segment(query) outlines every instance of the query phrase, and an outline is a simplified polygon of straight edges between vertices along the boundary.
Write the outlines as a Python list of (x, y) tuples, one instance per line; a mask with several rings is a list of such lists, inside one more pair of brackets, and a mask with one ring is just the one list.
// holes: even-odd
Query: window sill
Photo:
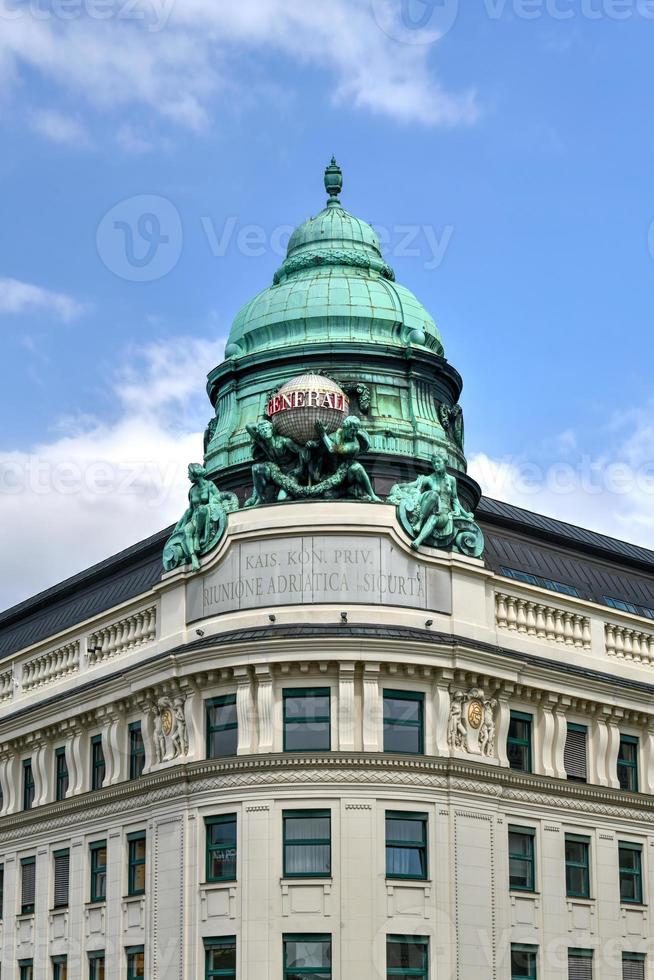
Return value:
[(99, 900), (93, 900), (86, 902), (84, 907), (88, 909), (93, 908), (102, 907), (106, 905), (106, 899), (101, 899)]
[(573, 896), (566, 896), (566, 902), (580, 904), (588, 906), (592, 906), (596, 904), (596, 899), (581, 896), (577, 897)]
[(514, 888), (509, 891), (511, 897), (528, 897), (539, 898), (541, 893), (538, 891), (530, 889), (522, 889)]
[(404, 877), (386, 876), (385, 883), (393, 886), (400, 885), (406, 885), (429, 886), (433, 883), (430, 878)]
[(65, 904), (67, 905), (62, 905), (54, 907), (48, 910), (50, 915), (56, 914), (60, 914), (69, 911), (69, 904)]
[(20, 912), (16, 917), (16, 921), (25, 921), (34, 918), (35, 914), (34, 912)]
[(199, 887), (205, 889), (210, 889), (212, 888), (229, 886), (232, 887), (237, 885), (237, 879), (220, 879), (218, 880), (213, 880), (202, 882), (200, 883)]
[(648, 909), (648, 905), (644, 903), (639, 903), (621, 902), (620, 907), (622, 911), (630, 910), (639, 911), (645, 911)]
[(280, 884), (286, 886), (297, 884), (320, 885), (333, 885), (333, 876), (300, 876), (284, 876), (280, 878)]
[(125, 895), (122, 897), (122, 901), (126, 902), (139, 899), (142, 899), (146, 897), (146, 891), (142, 892), (137, 892)]

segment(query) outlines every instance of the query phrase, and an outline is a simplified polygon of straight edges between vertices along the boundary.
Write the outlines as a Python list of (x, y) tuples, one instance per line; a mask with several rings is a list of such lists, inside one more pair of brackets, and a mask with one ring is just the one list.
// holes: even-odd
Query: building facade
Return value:
[(339, 206), (340, 172), (334, 163), (325, 177), (331, 202), (320, 216), (297, 230), (276, 282), (237, 317), (224, 362), (208, 376), (216, 413), (205, 438), (205, 464), (192, 469), (189, 509), (177, 525), (0, 615), (0, 762), (1, 976), (13, 980), (197, 980), (217, 977), (244, 980), (376, 980), (380, 978), (651, 979), (654, 881), (654, 674), (654, 553), (484, 498), (466, 475), (458, 374), (445, 362), (440, 334), (413, 296), (395, 284), (370, 228)]

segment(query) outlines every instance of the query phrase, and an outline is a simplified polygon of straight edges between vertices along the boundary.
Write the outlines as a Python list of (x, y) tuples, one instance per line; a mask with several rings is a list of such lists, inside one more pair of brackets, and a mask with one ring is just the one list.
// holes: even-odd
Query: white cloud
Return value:
[(333, 103), (385, 114), (400, 121), (430, 125), (471, 123), (478, 112), (474, 93), (451, 94), (436, 80), (430, 62), (434, 46), (402, 43), (387, 35), (374, 18), (370, 0), (336, 0), (314, 5), (301, 0), (241, 0), (237, 3), (217, 3), (213, 0), (138, 0), (137, 4), (115, 3), (110, 19), (97, 19), (91, 0), (80, 0), (79, 11), (85, 15), (64, 19), (31, 16), (29, 2), (19, 9), (11, 0), (0, 0), (0, 62), (8, 79), (26, 68), (36, 70), (49, 80), (62, 85), (101, 110), (130, 105), (142, 106), (191, 130), (200, 130), (208, 124), (214, 99), (220, 95), (233, 102), (241, 91), (246, 98), (253, 72), (243, 67), (245, 53), (258, 56), (257, 71), (263, 71), (260, 54), (279, 53), (306, 68), (325, 70)]
[(58, 436), (22, 452), (0, 452), (0, 525), (3, 529), (3, 551), (12, 558), (0, 565), (0, 609), (14, 603), (142, 539), (175, 521), (183, 513), (188, 486), (186, 471), (188, 463), (202, 460), (202, 433), (211, 415), (211, 406), (204, 391), (207, 371), (222, 359), (224, 343), (187, 338), (178, 338), (128, 352), (131, 367), (122, 372), (111, 387), (118, 408), (114, 421), (87, 418), (68, 420)]
[(23, 282), (12, 278), (0, 278), (0, 315), (7, 314), (21, 314), (39, 311), (49, 313), (64, 322), (69, 323), (83, 314), (89, 308), (84, 304), (63, 293), (54, 292), (32, 284)]
[(34, 130), (52, 142), (64, 145), (71, 145), (79, 148), (90, 146), (90, 139), (83, 125), (78, 119), (53, 110), (39, 110), (32, 116), (32, 126)]

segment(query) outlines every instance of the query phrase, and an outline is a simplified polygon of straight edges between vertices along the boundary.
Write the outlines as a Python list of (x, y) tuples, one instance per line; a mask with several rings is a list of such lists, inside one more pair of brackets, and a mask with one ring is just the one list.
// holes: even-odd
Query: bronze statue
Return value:
[(193, 571), (200, 568), (200, 557), (215, 547), (223, 535), (227, 525), (227, 514), (238, 508), (238, 500), (235, 494), (227, 492), (221, 492), (207, 476), (205, 468), (199, 464), (189, 464), (188, 474), (191, 485), (188, 496), (189, 506), (178, 522), (165, 546), (163, 557), (164, 568), (169, 571), (190, 561)]

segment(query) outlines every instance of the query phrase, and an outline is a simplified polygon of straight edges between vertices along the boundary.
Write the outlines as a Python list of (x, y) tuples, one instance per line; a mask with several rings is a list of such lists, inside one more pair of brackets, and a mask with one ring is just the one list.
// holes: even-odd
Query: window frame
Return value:
[[(516, 710), (511, 710), (510, 714), (509, 725), (507, 736), (507, 756), (509, 760), (509, 767), (514, 771), (533, 773), (533, 723), (534, 717), (532, 713)], [(508, 750), (511, 745), (527, 750), (527, 768), (518, 768), (511, 765), (511, 760)], [(528, 737), (525, 739), (511, 735), (511, 724), (514, 720), (528, 724)]]
[[(90, 869), (90, 903), (99, 903), (106, 902), (107, 892), (107, 878), (108, 856), (107, 839), (95, 841), (89, 843)], [(103, 894), (101, 895), (97, 887), (99, 877), (103, 875), (104, 881)], [(105, 850), (105, 861), (104, 865), (99, 864), (97, 856), (101, 850)]]
[[(220, 977), (224, 980), (236, 980), (237, 960), (237, 945), (236, 936), (226, 936), (228, 937), (208, 938), (206, 936), (203, 940), (205, 955), (205, 963), (204, 976), (205, 980), (213, 980)], [(209, 970), (209, 957), (213, 949), (233, 949), (234, 953), (235, 964), (234, 969), (222, 970)]]
[[(36, 901), (36, 855), (31, 855), (20, 859), (21, 874), (20, 889), (21, 890), (20, 899), (21, 903), (20, 908), (20, 916), (34, 915)], [(25, 903), (25, 889), (24, 868), (32, 866), (34, 870), (33, 899), (32, 903)]]
[(623, 980), (624, 980), (624, 964), (629, 962), (634, 963), (634, 962), (642, 964), (642, 973), (643, 977), (646, 977), (646, 970), (647, 956), (645, 953), (641, 953), (629, 951), (622, 951), (621, 960), (622, 974)]
[(568, 734), (572, 732), (578, 734), (584, 734), (584, 761), (585, 775), (583, 778), (578, 776), (568, 774), (567, 765), (565, 768), (567, 781), (583, 784), (588, 784), (589, 752), (589, 731), (587, 725), (575, 722), (571, 722), (566, 720), (566, 743), (564, 746), (564, 767), (565, 765), (565, 751), (567, 744)]
[[(142, 722), (137, 720), (129, 723), (128, 728), (129, 750), (129, 780), (132, 781), (141, 778), (146, 761), (145, 746), (142, 730)], [(136, 737), (138, 735), (138, 745)]]
[[(424, 881), (429, 880), (429, 815), (425, 812), (386, 810), (384, 814), (385, 830), (385, 876), (387, 880)], [(389, 871), (389, 865), (388, 854), (389, 848), (399, 850), (410, 850), (417, 851), (420, 857), (420, 862), (424, 870), (422, 875), (394, 873)], [(403, 820), (422, 824), (422, 840), (418, 843), (389, 838), (388, 833), (388, 820)]]
[[(132, 946), (125, 948), (126, 962), (126, 980), (144, 980), (145, 976), (145, 946)], [(133, 972), (130, 960), (139, 955), (143, 955), (144, 960), (143, 973), (139, 974)]]
[[(567, 898), (587, 900), (591, 900), (591, 871), (590, 867), (591, 859), (591, 839), (589, 836), (572, 833), (566, 833), (564, 842), (565, 852), (566, 894)], [(568, 868), (575, 869), (581, 869), (585, 874), (584, 878), (585, 890), (578, 893), (570, 890), (568, 878)], [(575, 843), (582, 844), (585, 848), (586, 861), (573, 861), (568, 859), (567, 850), (568, 841)]]
[[(618, 841), (619, 896), (620, 906), (624, 905), (639, 906), (644, 904), (643, 871), (643, 848), (642, 844), (626, 841)], [(622, 883), (625, 876), (633, 880), (637, 885), (637, 898), (631, 899), (623, 898), (622, 893)], [(620, 853), (623, 849), (638, 854), (638, 867), (634, 869), (623, 867)]]
[[(532, 894), (536, 892), (536, 829), (532, 827), (508, 824), (507, 839), (509, 866), (509, 890)], [(530, 869), (530, 884), (526, 886), (516, 885), (511, 882), (511, 860), (518, 860), (527, 863)], [(512, 853), (511, 848), (511, 835), (520, 835), (528, 839), (531, 845), (531, 851), (528, 855)]]
[(32, 763), (32, 758), (30, 757), (22, 760), (22, 808), (24, 812), (32, 809), (34, 805), (35, 793), (36, 788)]
[[(413, 936), (398, 934), (390, 934), (386, 936), (386, 978), (399, 977), (403, 978), (409, 976), (418, 980), (428, 980), (429, 976), (430, 956), (429, 936)], [(389, 958), (389, 946), (393, 944), (404, 945), (413, 945), (423, 947), (423, 966), (420, 970), (414, 969), (408, 969), (400, 967), (390, 967), (388, 962)]]
[[(638, 737), (622, 733), (620, 735), (618, 756), (616, 767), (616, 772), (621, 791), (639, 793), (639, 757), (640, 741)], [(623, 745), (629, 745), (634, 751), (634, 756), (633, 760), (620, 759), (620, 755)], [(631, 777), (626, 780), (634, 785), (623, 787), (620, 778), (621, 771)]]
[[(90, 780), (90, 791), (97, 791), (102, 789), (106, 776), (106, 762), (102, 734), (97, 734), (92, 736), (90, 741), (91, 749), (91, 756), (90, 763), (91, 767)], [(102, 779), (98, 780), (98, 772), (102, 770)], [(101, 761), (98, 761), (97, 754), (98, 747)]]
[[(382, 690), (382, 721), (383, 749), (384, 753), (402, 755), (421, 756), (425, 755), (425, 697), (424, 692), (387, 688)], [(410, 728), (417, 729), (419, 733), (419, 747), (417, 751), (399, 750), (386, 747), (386, 730), (387, 726), (386, 705), (387, 700), (395, 700), (419, 703), (419, 718), (417, 722), (411, 720), (389, 719), (389, 728)]]
[[(283, 876), (288, 879), (317, 878), (323, 879), (332, 877), (332, 814), (331, 809), (320, 809), (282, 810)], [(316, 872), (312, 871), (300, 872), (293, 872), (288, 870), (287, 861), (287, 848), (299, 847), (309, 845), (327, 846), (329, 850), (329, 868), (327, 872)], [(327, 819), (329, 823), (329, 838), (311, 838), (287, 840), (286, 833), (287, 820), (303, 818)]]
[(98, 969), (100, 962), (106, 968), (106, 950), (94, 950), (88, 952), (89, 974), (89, 980), (102, 980), (98, 974)]
[[(53, 910), (61, 910), (69, 907), (70, 901), (70, 848), (62, 848), (53, 852), (52, 856), (53, 860)], [(67, 858), (67, 870), (68, 872), (66, 880), (66, 901), (57, 901), (57, 860)]]
[[(33, 980), (34, 972), (33, 959), (23, 959), (18, 961), (19, 975), (20, 980)], [(25, 971), (30, 971), (29, 974)]]
[[(229, 758), (237, 754), (238, 748), (238, 718), (233, 722), (213, 725), (210, 721), (210, 713), (212, 709), (228, 706), (237, 706), (237, 697), (236, 693), (230, 693), (205, 700), (205, 750), (207, 759), (218, 758)], [(214, 755), (211, 751), (211, 736), (215, 733), (225, 732), (226, 731), (236, 731), (236, 744), (234, 753), (229, 755)]]
[[(537, 945), (521, 943), (512, 943), (510, 951), (511, 955), (511, 980), (537, 980), (538, 970), (538, 958), (539, 948)], [(534, 958), (530, 965), (528, 973), (515, 973), (513, 967), (513, 953), (525, 953)]]
[[(128, 858), (127, 893), (127, 897), (134, 897), (144, 895), (146, 891), (147, 857), (147, 832), (145, 830), (133, 832), (127, 835)], [(143, 888), (137, 888), (135, 884), (137, 872), (141, 866), (144, 870), (144, 879)], [(144, 845), (144, 854), (142, 858), (135, 857), (136, 847), (142, 841)]]
[[(53, 980), (67, 980), (67, 973), (68, 959), (67, 955), (56, 955), (51, 957), (51, 960), (53, 968)], [(65, 966), (65, 975), (60, 969)]]
[(329, 943), (330, 959), (329, 967), (302, 967), (301, 972), (306, 975), (315, 975), (319, 977), (324, 976), (331, 980), (333, 967), (332, 962), (333, 942), (333, 938), (332, 934), (320, 933), (284, 933), (282, 936), (283, 958), (283, 980), (287, 980), (288, 977), (298, 973), (297, 967), (287, 965), (287, 955), (286, 948), (288, 943), (309, 942)]
[[(237, 882), (238, 866), (238, 816), (237, 812), (226, 813), (213, 816), (205, 816), (204, 820), (205, 824), (205, 883), (210, 884), (224, 882)], [(210, 843), (210, 827), (233, 822), (235, 827), (234, 838), (234, 848), (233, 875), (213, 876), (210, 871), (212, 862), (211, 856), (214, 852), (224, 850), (224, 846)]]
[(568, 971), (569, 969), (569, 963), (570, 959), (577, 959), (590, 960), (591, 964), (591, 976), (594, 976), (594, 953), (593, 949), (580, 948), (576, 947), (570, 947), (568, 950)]
[(0, 921), (2, 921), (4, 917), (4, 862), (0, 866)]
[[(326, 752), (331, 751), (332, 737), (332, 687), (291, 687), (282, 689), (283, 752)], [(301, 724), (306, 727), (310, 725), (326, 725), (328, 747), (313, 748), (300, 746), (292, 749), (288, 744), (288, 733), (287, 729), (289, 724)], [(287, 702), (293, 698), (309, 699), (313, 697), (320, 697), (327, 698), (327, 714), (314, 717), (309, 720), (288, 718), (287, 713)]]
[(60, 746), (55, 749), (55, 801), (60, 802), (65, 799), (69, 788), (69, 773), (67, 761), (66, 746)]

